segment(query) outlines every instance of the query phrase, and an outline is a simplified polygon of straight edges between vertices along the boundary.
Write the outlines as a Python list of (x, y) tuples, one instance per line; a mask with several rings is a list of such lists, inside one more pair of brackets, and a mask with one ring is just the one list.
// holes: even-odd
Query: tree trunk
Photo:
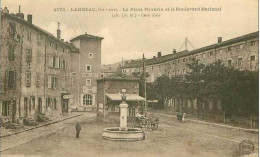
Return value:
[(201, 119), (203, 122), (203, 103), (201, 103)]
[(251, 119), (251, 128), (253, 128), (253, 115), (252, 114), (250, 115)]
[(191, 114), (193, 115), (194, 106), (194, 102), (191, 98)]
[(226, 124), (226, 112), (224, 108), (224, 124)]

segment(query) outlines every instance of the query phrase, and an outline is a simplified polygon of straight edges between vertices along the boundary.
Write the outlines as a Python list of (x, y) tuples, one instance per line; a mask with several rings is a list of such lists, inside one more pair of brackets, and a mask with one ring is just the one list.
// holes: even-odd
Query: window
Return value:
[(2, 104), (2, 116), (9, 116), (10, 114), (11, 101), (3, 101)]
[(129, 116), (135, 116), (135, 108), (129, 108)]
[(31, 108), (35, 110), (36, 108), (35, 102), (35, 98), (36, 97), (32, 96), (30, 102), (30, 106), (33, 107)]
[(86, 70), (87, 72), (91, 72), (92, 66), (90, 65), (86, 65)]
[(212, 56), (213, 55), (213, 51), (210, 51), (209, 54), (209, 56)]
[(62, 88), (65, 88), (65, 78), (62, 78)]
[(9, 44), (8, 55), (8, 60), (10, 61), (14, 61), (15, 60), (14, 47), (13, 45)]
[(91, 79), (86, 79), (86, 85), (89, 85), (90, 87), (91, 83)]
[(60, 66), (60, 58), (59, 57), (55, 57), (55, 63), (54, 61), (55, 64), (54, 66), (57, 70)]
[(54, 62), (54, 57), (53, 57), (49, 55), (48, 60), (49, 67), (53, 67), (54, 63), (53, 60)]
[(10, 35), (12, 39), (14, 39), (16, 31), (16, 26), (14, 22), (9, 22), (9, 35)]
[(11, 89), (15, 89), (16, 83), (16, 72), (15, 72), (11, 70), (6, 70), (5, 73), (5, 78), (4, 82), (5, 88)]
[(190, 56), (189, 59), (190, 60), (193, 58)]
[(154, 67), (152, 65), (151, 69), (153, 70)]
[(93, 53), (89, 53), (89, 58), (93, 58)]
[(31, 62), (32, 60), (32, 49), (27, 49), (27, 53), (26, 60), (27, 62)]
[(206, 56), (206, 54), (204, 52), (202, 55), (202, 58), (205, 58)]
[(30, 87), (31, 85), (31, 74), (32, 73), (28, 72), (26, 74), (26, 81), (25, 85), (26, 87)]
[(57, 107), (56, 98), (53, 98), (53, 105), (55, 110), (57, 110)]
[(65, 48), (63, 46), (62, 52), (64, 53), (65, 52)]
[(255, 56), (250, 56), (250, 61), (255, 61)]
[(183, 76), (184, 75), (186, 71), (185, 67), (182, 72), (183, 72)]
[(242, 58), (238, 58), (238, 67), (241, 68), (242, 66)]
[(92, 96), (93, 95), (87, 94), (83, 96), (83, 105), (92, 105)]
[(232, 60), (228, 60), (228, 66), (231, 66), (232, 64)]
[(55, 48), (56, 52), (58, 48), (58, 46), (59, 45), (55, 44)]
[(230, 51), (232, 50), (232, 47), (230, 45), (227, 50)]
[(179, 63), (180, 63), (180, 60), (176, 61)]
[(41, 51), (39, 49), (37, 52), (37, 63), (39, 64), (41, 60)]
[(47, 79), (47, 85), (49, 89), (56, 89), (58, 86), (57, 77), (55, 76), (48, 76)]
[(241, 43), (239, 46), (239, 49), (243, 49), (244, 47), (243, 43), (242, 45)]
[(49, 41), (49, 46), (51, 49), (52, 45), (52, 41)]
[(40, 87), (40, 73), (37, 73), (36, 76), (36, 87)]
[(27, 30), (27, 41), (31, 42), (31, 31), (29, 30)]
[(185, 62), (185, 58), (183, 58), (183, 62)]
[(197, 56), (196, 54), (195, 59), (198, 59), (198, 55)]
[(255, 46), (256, 44), (256, 42), (255, 41), (251, 41), (250, 44), (250, 46)]
[(38, 46), (40, 46), (41, 45), (42, 37), (40, 34), (38, 34), (37, 39)]

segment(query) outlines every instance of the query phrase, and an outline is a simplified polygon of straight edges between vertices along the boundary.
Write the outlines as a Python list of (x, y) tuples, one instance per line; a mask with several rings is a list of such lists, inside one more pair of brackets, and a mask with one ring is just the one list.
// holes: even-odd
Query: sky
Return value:
[[(171, 53), (173, 49), (179, 51), (186, 37), (193, 44), (195, 48), (199, 48), (216, 43), (218, 37), (222, 37), (223, 41), (253, 32), (258, 31), (258, 0), (160, 0), (86, 0), (1, 0), (1, 8), (7, 7), (10, 13), (17, 13), (20, 4), (21, 10), (25, 15), (29, 14), (33, 14), (33, 23), (53, 34), (56, 35), (57, 26), (57, 22), (61, 22), (61, 37), (67, 41), (78, 35), (86, 33), (103, 37), (102, 44), (102, 64), (111, 64), (123, 60), (140, 59), (144, 53), (146, 58), (151, 58), (160, 52), (164, 55)], [(221, 7), (221, 11), (144, 11), (145, 8), (170, 8), (191, 8), (206, 7), (217, 8)], [(96, 11), (71, 11), (71, 8), (75, 10), (75, 8), (95, 8)], [(123, 11), (123, 8), (131, 8), (142, 9), (143, 11)], [(97, 11), (98, 8), (117, 9), (117, 11)], [(160, 17), (140, 17), (148, 14), (152, 16), (153, 13), (160, 14)], [(65, 8), (66, 11), (54, 11), (55, 8)], [(130, 17), (130, 14), (140, 15), (138, 18)], [(123, 18), (121, 14), (128, 15), (128, 18)], [(112, 14), (120, 15), (120, 17), (112, 17)], [(188, 50), (194, 49), (188, 46)]]

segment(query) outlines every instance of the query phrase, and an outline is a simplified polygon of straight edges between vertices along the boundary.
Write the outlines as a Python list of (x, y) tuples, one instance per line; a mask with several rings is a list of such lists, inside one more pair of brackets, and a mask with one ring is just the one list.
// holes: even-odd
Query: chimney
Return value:
[(62, 42), (64, 42), (64, 39), (61, 39)]
[(19, 11), (20, 12), (16, 13), (16, 16), (22, 19), (24, 19), (24, 15), (25, 14), (21, 13), (21, 6), (19, 4)]
[(157, 57), (161, 57), (161, 52), (158, 52)]
[(57, 36), (58, 39), (62, 38), (61, 37), (61, 32), (59, 28), (60, 24), (58, 21), (58, 23)]
[(32, 15), (30, 14), (28, 15), (27, 16), (27, 22), (31, 23), (32, 25)]
[(6, 6), (2, 12), (8, 14), (9, 14), (9, 11)]
[(153, 59), (157, 57), (155, 56), (153, 56)]
[(218, 43), (221, 43), (222, 41), (222, 37), (218, 37)]
[(177, 54), (176, 53), (176, 49), (173, 49), (173, 55)]

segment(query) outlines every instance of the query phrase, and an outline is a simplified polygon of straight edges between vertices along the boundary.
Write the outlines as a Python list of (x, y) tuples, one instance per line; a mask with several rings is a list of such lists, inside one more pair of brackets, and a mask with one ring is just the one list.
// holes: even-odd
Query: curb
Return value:
[[(248, 132), (255, 133), (259, 133), (259, 130), (257, 129), (249, 129), (237, 127), (226, 125), (222, 124), (212, 123), (204, 121), (193, 120), (191, 119), (186, 119), (186, 121), (190, 121), (193, 122), (206, 124), (211, 125), (213, 125), (226, 128), (234, 129)], [(162, 116), (171, 117), (175, 117), (173, 118), (177, 119), (176, 116), (169, 115), (158, 113), (154, 113)]]
[(18, 134), (28, 131), (33, 130), (37, 128), (44, 127), (42, 126), (47, 126), (60, 122), (70, 119), (81, 116), (84, 114), (80, 114), (78, 115), (77, 115), (65, 118), (60, 120), (49, 122), (48, 122), (45, 124), (40, 125), (30, 128), (16, 132), (9, 134), (0, 136), (0, 138), (2, 138), (10, 136), (17, 134)]

